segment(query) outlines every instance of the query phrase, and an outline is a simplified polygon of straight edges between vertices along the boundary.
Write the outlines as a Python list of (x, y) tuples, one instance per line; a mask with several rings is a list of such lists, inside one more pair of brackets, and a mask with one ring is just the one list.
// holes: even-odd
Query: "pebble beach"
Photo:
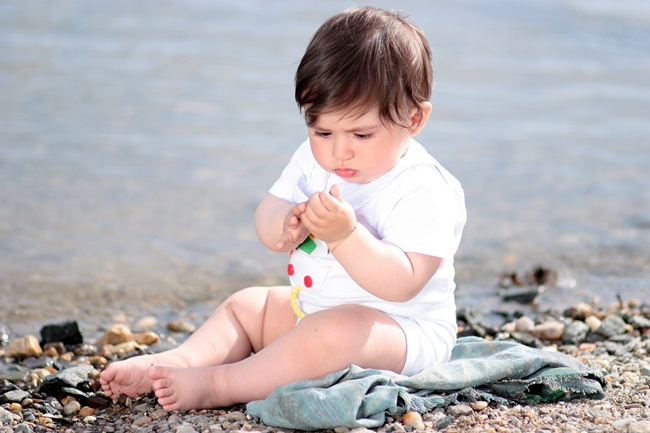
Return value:
[[(579, 399), (534, 405), (520, 404), (505, 405), (478, 401), (461, 402), (426, 413), (390, 414), (381, 428), (373, 429), (337, 427), (333, 432), (338, 433), (373, 431), (381, 432), (442, 431), (450, 433), (463, 432), (624, 432), (635, 433), (650, 432), (650, 305), (634, 299), (621, 300), (617, 303), (605, 306), (582, 303), (567, 307), (563, 312), (547, 311), (534, 314), (500, 313), (504, 323), (494, 326), (493, 312), (458, 310), (459, 335), (476, 335), (489, 340), (513, 340), (541, 350), (557, 351), (576, 358), (593, 370), (602, 371), (607, 381), (604, 400)], [(115, 403), (105, 397), (98, 383), (99, 372), (111, 361), (163, 350), (170, 347), (171, 341), (152, 331), (135, 332), (125, 325), (112, 325), (98, 341), (85, 343), (75, 321), (44, 326), (39, 339), (34, 335), (12, 339), (5, 324), (0, 328), (3, 345), (0, 349), (0, 432), (107, 432), (111, 433), (140, 432), (209, 433), (222, 431), (233, 432), (245, 431), (275, 433), (293, 431), (265, 425), (258, 419), (248, 415), (244, 405), (221, 409), (165, 413), (152, 393), (133, 399), (123, 396)], [(177, 335), (192, 333), (195, 327), (181, 321), (170, 321), (166, 328)]]

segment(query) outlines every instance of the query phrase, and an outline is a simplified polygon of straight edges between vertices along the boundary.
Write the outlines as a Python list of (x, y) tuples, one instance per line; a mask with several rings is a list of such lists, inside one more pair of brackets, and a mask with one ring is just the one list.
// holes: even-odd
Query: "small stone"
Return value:
[(646, 365), (641, 366), (640, 370), (640, 374), (644, 376), (650, 377), (650, 364), (646, 364)]
[(79, 411), (81, 407), (80, 403), (75, 400), (71, 401), (70, 401), (64, 405), (63, 410), (64, 415), (69, 416), (75, 414)]
[(130, 341), (114, 345), (108, 344), (103, 347), (104, 351), (105, 351), (110, 355), (115, 355), (120, 356), (130, 352), (144, 349), (141, 345), (134, 341)]
[(173, 320), (167, 323), (167, 329), (171, 332), (188, 333), (192, 333), (196, 331), (196, 326), (190, 323), (179, 320)]
[(134, 421), (132, 425), (136, 427), (138, 427), (149, 424), (153, 421), (152, 420), (150, 417), (146, 416), (142, 416)]
[(633, 315), (628, 321), (628, 323), (637, 329), (650, 328), (650, 319), (648, 319), (640, 315)]
[(5, 425), (11, 425), (13, 422), (13, 417), (12, 413), (8, 411), (1, 407), (0, 408), (0, 424)]
[(13, 390), (5, 393), (4, 395), (0, 396), (0, 403), (19, 403), (30, 396), (28, 392), (20, 390)]
[(40, 345), (38, 341), (35, 336), (28, 335), (28, 336), (12, 341), (5, 351), (5, 355), (8, 357), (24, 358), (29, 357), (40, 357), (43, 353)]
[(123, 324), (118, 324), (111, 327), (101, 339), (96, 343), (100, 346), (107, 345), (116, 345), (127, 342), (133, 341), (133, 335), (129, 327)]
[(345, 433), (349, 432), (350, 429), (346, 427), (336, 427), (335, 429), (334, 427), (334, 432), (337, 433)]
[(602, 321), (595, 316), (592, 315), (585, 318), (585, 322), (589, 327), (591, 330), (595, 332), (601, 325)]
[(43, 380), (40, 391), (48, 395), (57, 395), (62, 388), (72, 388), (87, 392), (91, 391), (88, 377), (93, 370), (92, 366), (84, 364), (77, 364), (55, 373), (48, 376)]
[(575, 320), (566, 327), (562, 336), (561, 339), (563, 342), (573, 344), (578, 344), (582, 342), (586, 337), (590, 329), (588, 325), (584, 322), (579, 320)]
[(22, 410), (22, 405), (18, 403), (11, 403), (10, 407), (8, 408), (13, 412), (14, 412)]
[(33, 431), (28, 424), (24, 423), (20, 423), (14, 427), (14, 433), (33, 433)]
[(181, 425), (176, 431), (176, 433), (197, 433), (197, 431), (190, 425)]
[(565, 326), (563, 323), (555, 321), (549, 321), (544, 323), (537, 325), (529, 332), (533, 335), (543, 340), (559, 340), (562, 336), (564, 332)]
[(53, 357), (59, 356), (67, 352), (67, 350), (65, 346), (62, 342), (52, 342), (50, 343), (44, 343), (43, 346), (43, 350), (46, 351), (50, 349), (50, 348), (54, 348), (57, 352), (57, 355)]
[(89, 423), (93, 423), (97, 421), (96, 417), (92, 416), (87, 416), (83, 418), (83, 422), (88, 424)]
[(437, 430), (441, 430), (454, 423), (455, 419), (453, 416), (446, 416), (442, 418), (435, 422), (435, 429)]
[(628, 427), (628, 433), (650, 433), (650, 421), (637, 421), (639, 422), (634, 422), (629, 424)]
[(630, 424), (636, 421), (636, 419), (634, 418), (627, 418), (623, 419), (620, 419), (613, 422), (612, 425), (613, 428), (625, 428)]
[(152, 419), (155, 420), (165, 417), (167, 413), (162, 408), (158, 408), (149, 414)]
[(152, 328), (157, 325), (158, 321), (156, 317), (152, 316), (146, 316), (142, 318), (136, 323), (135, 328), (140, 330), (144, 329), (147, 330)]
[(534, 321), (530, 318), (527, 316), (521, 316), (515, 323), (515, 331), (520, 332), (530, 332), (535, 326)]
[(457, 417), (470, 415), (474, 412), (472, 408), (468, 405), (462, 404), (458, 404), (460, 405), (449, 406), (447, 409), (447, 413), (452, 416), (456, 418)]
[(402, 424), (405, 426), (410, 424), (414, 424), (416, 422), (422, 422), (422, 418), (420, 414), (418, 412), (414, 411), (410, 411), (406, 413), (405, 413), (402, 419)]
[(602, 322), (600, 327), (595, 331), (599, 334), (607, 338), (623, 334), (626, 332), (626, 324), (624, 320), (620, 317), (616, 315), (608, 315)]
[(79, 411), (78, 415), (83, 418), (91, 416), (95, 414), (95, 409), (87, 406), (83, 406)]
[(152, 345), (158, 343), (160, 339), (159, 335), (153, 332), (145, 332), (143, 333), (134, 333), (133, 336), (134, 339), (137, 343), (147, 345)]
[(479, 412), (487, 408), (488, 404), (487, 402), (483, 401), (478, 401), (476, 402), (470, 403), (470, 406), (474, 411)]
[(43, 352), (43, 356), (50, 357), (54, 358), (59, 356), (59, 354), (55, 347), (51, 346), (48, 346)]

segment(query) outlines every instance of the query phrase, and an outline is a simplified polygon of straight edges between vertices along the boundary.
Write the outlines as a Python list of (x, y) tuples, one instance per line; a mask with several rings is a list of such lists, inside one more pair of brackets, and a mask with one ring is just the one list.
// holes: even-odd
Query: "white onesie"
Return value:
[(342, 198), (351, 205), (355, 212), (357, 221), (378, 239), (395, 245), (406, 252), (413, 252), (443, 258), (438, 270), (418, 295), (407, 302), (388, 302), (373, 295), (357, 285), (329, 251), (324, 241), (311, 237), (291, 253), (288, 271), (292, 286), (302, 286), (299, 301), (301, 309), (308, 314), (345, 303), (364, 305), (385, 312), (398, 322), (405, 332), (408, 347), (406, 363), (402, 374), (413, 375), (428, 366), (445, 362), (449, 359), (456, 337), (453, 258), (459, 244), (466, 217), (463, 192), (459, 182), (448, 172), (415, 140), (410, 139), (407, 151), (394, 168), (380, 177), (366, 184), (349, 183), (320, 167), (314, 158), (308, 140), (300, 146), (270, 191), (275, 196), (293, 203), (305, 202), (313, 193), (330, 189), (333, 184), (339, 184)]

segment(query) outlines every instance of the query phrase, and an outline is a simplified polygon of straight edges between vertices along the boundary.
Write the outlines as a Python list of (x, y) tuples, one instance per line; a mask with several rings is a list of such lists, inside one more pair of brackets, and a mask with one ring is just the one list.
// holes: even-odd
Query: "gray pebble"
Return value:
[(14, 390), (7, 392), (0, 397), (0, 401), (11, 403), (15, 402), (20, 403), (25, 399), (30, 397), (30, 394), (28, 392), (20, 390)]
[(1, 407), (0, 408), (0, 425), (11, 425), (13, 421), (13, 415), (8, 411)]
[(605, 318), (596, 332), (601, 335), (608, 338), (626, 333), (625, 332), (626, 324), (624, 320), (620, 317), (615, 315), (610, 315)]
[(447, 412), (450, 415), (454, 417), (458, 417), (463, 416), (470, 415), (474, 413), (474, 410), (468, 405), (462, 404), (458, 404), (460, 405), (456, 405), (448, 407)]
[(650, 377), (650, 364), (648, 364), (643, 366), (642, 366), (640, 370), (640, 374), (644, 376)]
[(33, 431), (29, 426), (28, 424), (24, 423), (20, 423), (14, 427), (14, 433), (33, 433)]
[(452, 416), (445, 416), (445, 417), (438, 420), (435, 424), (435, 429), (437, 430), (441, 430), (454, 423), (455, 418)]
[(575, 320), (565, 328), (564, 333), (562, 336), (561, 340), (566, 343), (577, 344), (585, 340), (590, 328), (585, 322), (579, 320)]

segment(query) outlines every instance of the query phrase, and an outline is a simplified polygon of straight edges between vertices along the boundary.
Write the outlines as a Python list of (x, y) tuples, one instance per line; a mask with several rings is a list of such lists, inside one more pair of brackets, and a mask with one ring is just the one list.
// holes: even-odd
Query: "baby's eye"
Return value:
[(362, 140), (368, 139), (372, 138), (373, 134), (355, 134), (356, 137)]
[(329, 132), (314, 131), (314, 135), (315, 135), (319, 137), (328, 137), (332, 134)]

